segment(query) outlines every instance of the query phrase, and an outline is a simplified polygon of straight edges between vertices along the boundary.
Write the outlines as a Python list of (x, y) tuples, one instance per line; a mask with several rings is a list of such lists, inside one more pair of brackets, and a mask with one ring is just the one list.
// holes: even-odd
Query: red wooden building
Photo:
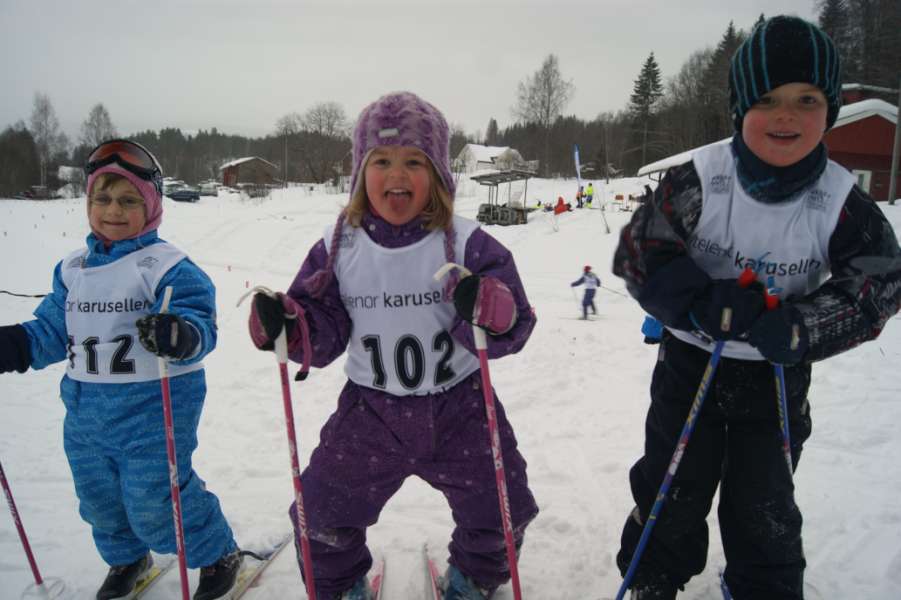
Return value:
[[(877, 201), (888, 201), (889, 183), (894, 137), (898, 116), (896, 107), (881, 99), (871, 98), (855, 101), (846, 92), (844, 95), (846, 104), (842, 107), (835, 125), (824, 137), (824, 141), (829, 151), (829, 157), (849, 170), (856, 176), (858, 185)], [(901, 191), (901, 176), (896, 182), (896, 189)], [(857, 88), (851, 88), (856, 94)]]

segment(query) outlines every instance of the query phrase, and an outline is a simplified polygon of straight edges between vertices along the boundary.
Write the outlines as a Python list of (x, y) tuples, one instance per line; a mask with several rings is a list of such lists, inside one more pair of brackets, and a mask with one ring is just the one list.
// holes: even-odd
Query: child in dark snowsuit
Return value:
[[(537, 323), (509, 251), (472, 221), (453, 215), (454, 181), (448, 161), (448, 125), (438, 110), (412, 93), (387, 94), (363, 110), (354, 130), (351, 203), (310, 251), (287, 294), (255, 296), (250, 321), (251, 336), (258, 347), (272, 348), (265, 331), (278, 331), (285, 321), (291, 359), (304, 360), (298, 318), (308, 320), (313, 347), (312, 366), (325, 367), (347, 350), (347, 381), (302, 480), (316, 586), (319, 599), (367, 598), (365, 576), (373, 561), (365, 542), (367, 528), (376, 523), (383, 507), (410, 475), (418, 476), (446, 495), (456, 524), (451, 543), (445, 600), (488, 597), (510, 577), (483, 400), (471, 322), (488, 330), (488, 357), (495, 358), (520, 351)], [(500, 403), (497, 410), (515, 540), (521, 546), (525, 529), (538, 510), (527, 484), (526, 465)], [(436, 282), (432, 276), (444, 263), (458, 261), (475, 274), (455, 284)]]
[[(666, 325), (651, 385), (651, 403), (646, 422), (645, 453), (629, 474), (635, 506), (625, 524), (617, 564), (626, 573), (714, 346), (712, 340), (725, 341), (721, 360), (674, 479), (632, 581), (633, 598), (673, 599), (680, 587), (704, 569), (708, 543), (707, 514), (719, 486), (719, 521), (727, 563), (724, 578), (736, 600), (802, 599), (805, 562), (801, 539), (801, 514), (794, 500), (794, 483), (783, 453), (773, 364), (784, 364), (793, 471), (812, 428), (807, 396), (812, 364), (876, 338), (901, 301), (901, 272), (850, 279), (856, 272), (849, 263), (856, 256), (898, 256), (901, 252), (893, 230), (873, 200), (855, 184), (854, 176), (828, 158), (822, 134), (835, 123), (840, 105), (840, 61), (832, 41), (815, 26), (795, 17), (779, 16), (760, 24), (733, 56), (729, 80), (736, 132), (730, 143), (714, 144), (694, 151), (691, 161), (669, 170), (649, 201), (638, 207), (631, 223), (623, 229), (613, 268), (645, 310)], [(746, 268), (755, 272), (758, 283), (746, 288), (736, 282)], [(782, 301), (778, 309), (765, 311), (763, 287)], [(723, 328), (724, 309), (731, 309), (731, 326)]]
[(594, 297), (596, 293), (596, 289), (601, 285), (600, 279), (591, 271), (591, 266), (586, 265), (583, 271), (583, 275), (577, 280), (570, 284), (572, 288), (583, 284), (585, 287), (582, 303), (583, 314), (582, 319), (587, 321), (589, 306), (593, 314), (598, 314), (594, 302)]
[[(162, 219), (162, 175), (157, 161), (144, 147), (127, 140), (110, 140), (92, 150), (87, 163), (87, 213), (91, 231), (86, 245), (63, 259), (54, 270), (52, 291), (37, 308), (31, 322), (0, 328), (0, 373), (42, 368), (67, 359), (67, 367), (60, 386), (62, 400), (66, 407), (64, 447), (73, 475), (81, 517), (90, 524), (99, 555), (112, 567), (96, 596), (98, 600), (130, 597), (135, 584), (152, 566), (151, 550), (167, 554), (176, 552), (158, 358), (168, 360), (187, 566), (202, 567), (195, 600), (210, 600), (224, 596), (234, 584), (241, 560), (233, 535), (216, 498), (192, 469), (191, 456), (198, 444), (197, 429), (207, 388), (201, 359), (216, 347), (215, 289), (208, 276), (179, 249), (159, 238), (157, 231)], [(172, 293), (167, 313), (160, 313), (164, 290), (171, 285)]]

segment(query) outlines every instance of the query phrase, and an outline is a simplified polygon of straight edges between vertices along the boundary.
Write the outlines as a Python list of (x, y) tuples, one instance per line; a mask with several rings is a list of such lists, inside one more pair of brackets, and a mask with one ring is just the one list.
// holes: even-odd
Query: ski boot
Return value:
[(675, 600), (678, 589), (676, 586), (664, 583), (655, 583), (653, 584), (643, 584), (634, 586), (631, 591), (630, 600)]
[(129, 597), (140, 579), (149, 572), (153, 565), (153, 558), (149, 553), (138, 560), (130, 564), (125, 565), (111, 566), (107, 575), (96, 595), (96, 600), (110, 600)]
[(443, 579), (443, 600), (488, 600), (493, 594), (493, 590), (482, 588), (477, 585), (472, 579), (466, 576), (453, 565), (449, 565)]
[(213, 564), (201, 568), (199, 583), (192, 600), (212, 600), (223, 597), (231, 590), (235, 583), (244, 557), (238, 549), (224, 555)]

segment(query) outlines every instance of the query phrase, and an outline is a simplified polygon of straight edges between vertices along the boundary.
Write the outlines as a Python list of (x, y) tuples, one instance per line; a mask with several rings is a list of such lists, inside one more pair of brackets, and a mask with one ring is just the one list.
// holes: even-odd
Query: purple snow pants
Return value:
[[(372, 558), (365, 542), (366, 528), (376, 523), (384, 505), (411, 474), (420, 477), (446, 496), (456, 525), (449, 547), (451, 563), (483, 587), (494, 588), (510, 579), (500, 515), (479, 371), (446, 392), (423, 396), (395, 396), (348, 382), (340, 395), (338, 408), (322, 429), (320, 442), (301, 478), (318, 597), (331, 597), (348, 589), (371, 568)], [(526, 462), (518, 451), (513, 431), (499, 402), (495, 398), (516, 546), (521, 546), (525, 528), (539, 510), (527, 485)], [(290, 508), (292, 523), (296, 524), (296, 506)], [(294, 535), (300, 564), (299, 532)]]

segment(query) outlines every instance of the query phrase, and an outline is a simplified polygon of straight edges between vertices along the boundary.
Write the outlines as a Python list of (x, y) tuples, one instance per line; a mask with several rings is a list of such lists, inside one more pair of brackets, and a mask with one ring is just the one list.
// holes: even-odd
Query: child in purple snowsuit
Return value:
[[(367, 527), (376, 523), (382, 508), (409, 475), (419, 476), (447, 497), (456, 526), (450, 543), (446, 598), (488, 597), (511, 576), (507, 562), (472, 324), (488, 330), (488, 356), (493, 359), (520, 351), (537, 322), (525, 294), (510, 252), (473, 222), (453, 215), (454, 180), (449, 168), (448, 125), (439, 110), (410, 92), (387, 94), (363, 110), (354, 130), (351, 202), (311, 250), (286, 294), (255, 295), (250, 318), (251, 337), (260, 349), (271, 349), (274, 333), (286, 326), (290, 357), (299, 363), (304, 359), (298, 319), (306, 319), (310, 331), (313, 367), (324, 368), (347, 350), (347, 383), (301, 478), (318, 598), (363, 598), (372, 558), (365, 542)], [(539, 511), (527, 484), (526, 465), (503, 409), (498, 402), (498, 418), (516, 545), (521, 546), (525, 527)], [(438, 282), (431, 276), (448, 261), (462, 263), (475, 275)], [(296, 524), (296, 507), (291, 505), (292, 521)]]

